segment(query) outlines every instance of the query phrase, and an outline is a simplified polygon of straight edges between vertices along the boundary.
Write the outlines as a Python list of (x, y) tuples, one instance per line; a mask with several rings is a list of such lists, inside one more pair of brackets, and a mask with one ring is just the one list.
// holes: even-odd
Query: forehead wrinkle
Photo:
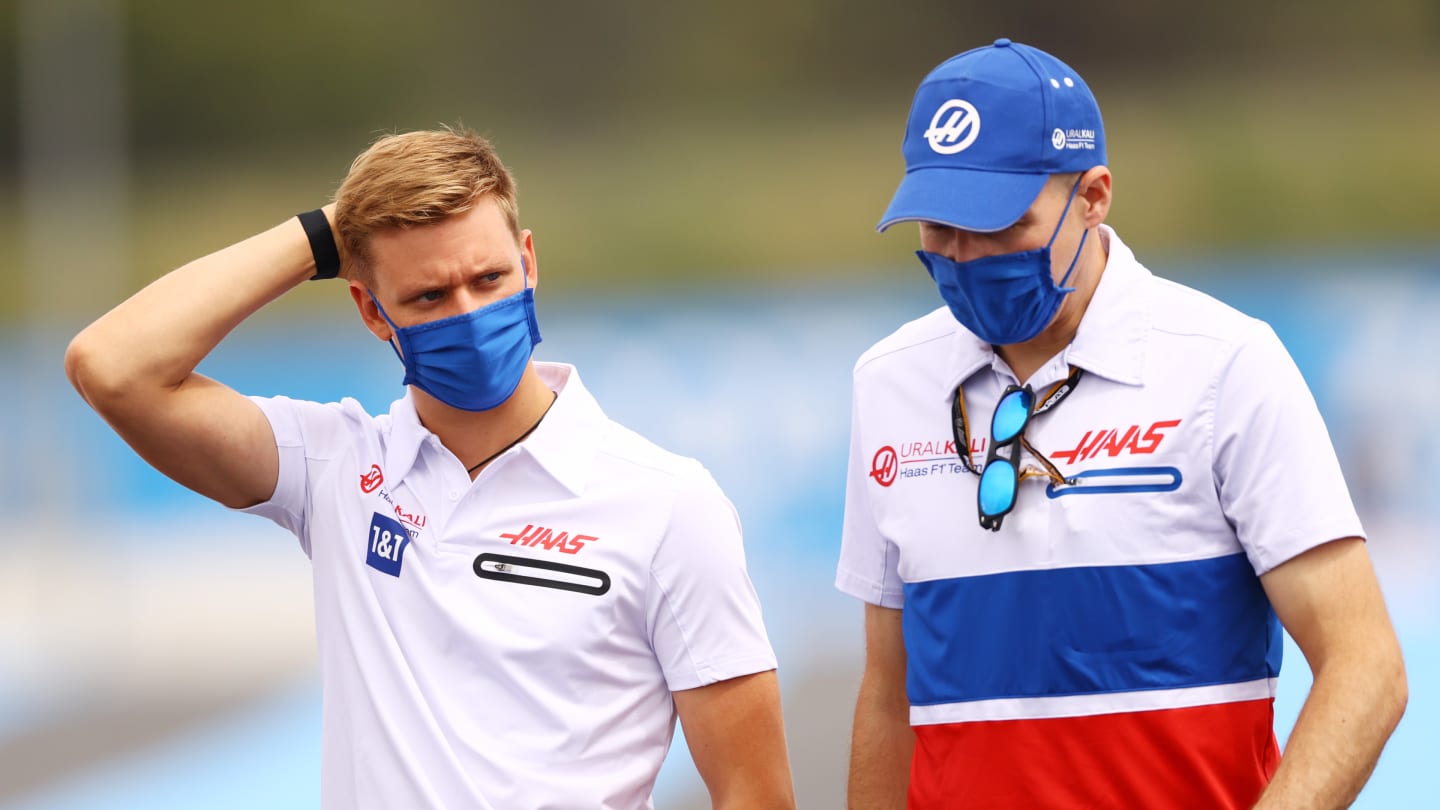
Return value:
[[(492, 273), (507, 273), (513, 269), (505, 257), (479, 257), (467, 262), (462, 260), (449, 269), (440, 269), (434, 274), (399, 286), (401, 298), (409, 298), (431, 290), (446, 289), (467, 284)], [(444, 275), (444, 281), (437, 280)]]

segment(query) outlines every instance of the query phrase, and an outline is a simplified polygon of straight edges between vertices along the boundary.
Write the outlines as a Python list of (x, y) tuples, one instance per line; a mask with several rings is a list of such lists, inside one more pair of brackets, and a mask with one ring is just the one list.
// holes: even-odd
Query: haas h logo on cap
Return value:
[(981, 124), (980, 115), (974, 106), (968, 102), (960, 99), (951, 99), (942, 104), (933, 116), (929, 127), (923, 135), (934, 152), (947, 155), (959, 153), (972, 145), (978, 136)]

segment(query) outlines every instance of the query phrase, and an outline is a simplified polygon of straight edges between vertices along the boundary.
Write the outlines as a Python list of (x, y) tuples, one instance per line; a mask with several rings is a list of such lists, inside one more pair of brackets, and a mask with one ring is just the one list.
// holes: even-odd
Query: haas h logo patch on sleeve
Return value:
[(410, 536), (402, 524), (394, 519), (378, 513), (374, 513), (369, 529), (367, 557), (366, 561), (369, 566), (389, 575), (397, 577), (400, 575), (404, 553), (410, 542)]

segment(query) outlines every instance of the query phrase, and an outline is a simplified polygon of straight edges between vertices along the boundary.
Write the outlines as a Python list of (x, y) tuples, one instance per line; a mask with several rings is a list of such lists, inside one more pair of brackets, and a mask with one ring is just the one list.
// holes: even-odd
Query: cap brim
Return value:
[(982, 171), (957, 168), (923, 168), (906, 173), (876, 230), (883, 232), (896, 223), (908, 221), (929, 221), (970, 231), (991, 232), (1008, 228), (1027, 211), (1047, 182), (1049, 175)]

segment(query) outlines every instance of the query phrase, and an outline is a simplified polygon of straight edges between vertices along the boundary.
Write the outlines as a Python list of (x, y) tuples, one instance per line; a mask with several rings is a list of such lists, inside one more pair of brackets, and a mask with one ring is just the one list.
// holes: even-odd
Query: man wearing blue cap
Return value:
[[(907, 171), (879, 227), (919, 222), (920, 257), (947, 305), (902, 327), (861, 356), (855, 368), (851, 451), (838, 588), (866, 602), (867, 663), (856, 707), (849, 785), (851, 808), (1310, 808), (1347, 806), (1361, 789), (1408, 699), (1403, 664), (1334, 449), (1302, 376), (1270, 327), (1206, 296), (1151, 275), (1105, 223), (1113, 195), (1103, 125), (1094, 95), (1076, 72), (1048, 53), (1004, 39), (946, 60), (921, 82), (902, 145)], [(1314, 672), (1314, 685), (1281, 760), (1272, 728), (1284, 624)]]

